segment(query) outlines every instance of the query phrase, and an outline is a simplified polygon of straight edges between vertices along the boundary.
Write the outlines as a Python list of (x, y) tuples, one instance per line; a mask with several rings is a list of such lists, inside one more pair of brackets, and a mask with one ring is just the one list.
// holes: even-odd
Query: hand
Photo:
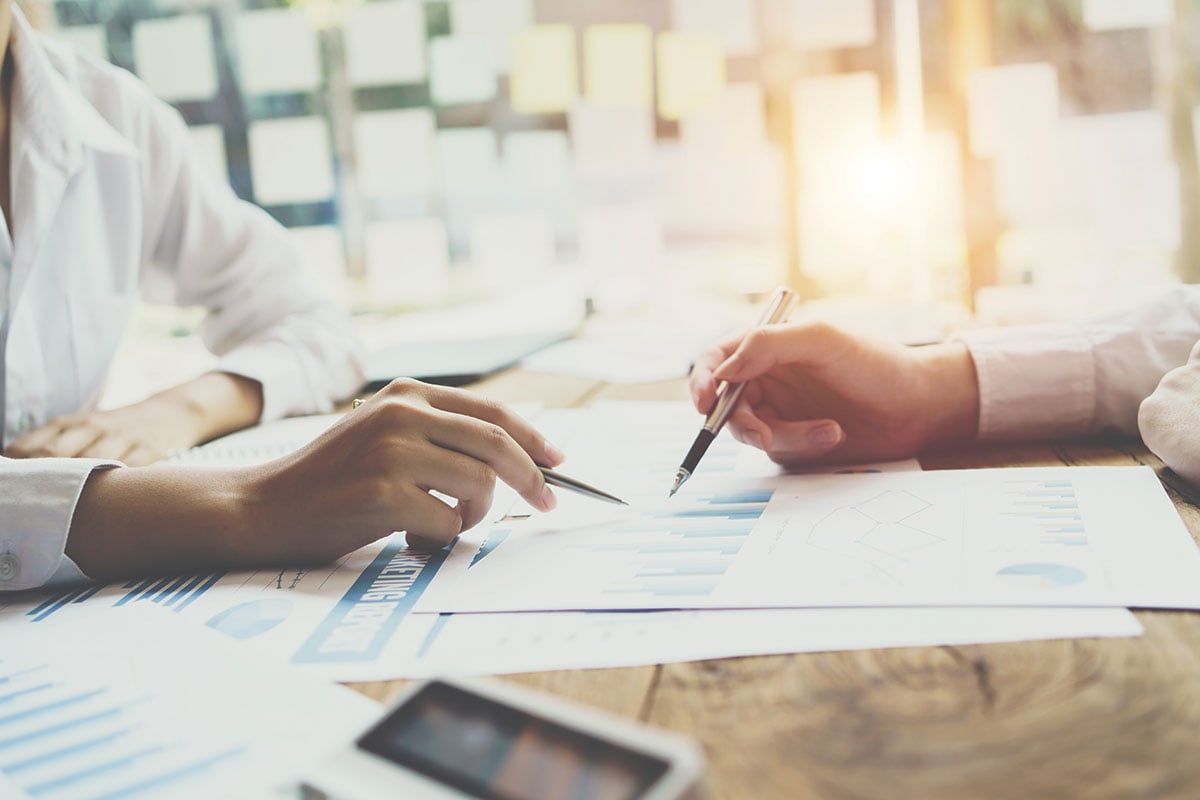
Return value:
[[(515, 489), (534, 507), (545, 512), (555, 507), (557, 500), (537, 467), (560, 464), (564, 456), (527, 422), (503, 405), (469, 392), (399, 379), (347, 415), (322, 436), (299, 452), (266, 466), (250, 481), (259, 543), (273, 552), (253, 554), (252, 560), (325, 562), (398, 530), (406, 531), (410, 545), (438, 549), (481, 521), (491, 507), (497, 477)], [(453, 506), (431, 494), (434, 490), (458, 502)]]
[(108, 411), (97, 411), (61, 417), (15, 441), (5, 449), (4, 455), (13, 458), (93, 458), (120, 461), (129, 466), (144, 466), (161, 460), (172, 450), (185, 448), (196, 444), (197, 440), (186, 414), (157, 402), (145, 402)]
[(765, 450), (774, 461), (786, 465), (800, 465), (820, 461), (870, 461), (909, 457), (934, 444), (973, 439), (978, 427), (978, 386), (973, 361), (964, 345), (953, 343), (912, 349), (881, 340), (855, 335), (823, 323), (797, 323), (768, 326), (726, 340), (699, 358), (689, 384), (696, 409), (706, 414), (714, 401), (717, 382), (724, 380), (749, 384), (727, 425), (738, 440)]

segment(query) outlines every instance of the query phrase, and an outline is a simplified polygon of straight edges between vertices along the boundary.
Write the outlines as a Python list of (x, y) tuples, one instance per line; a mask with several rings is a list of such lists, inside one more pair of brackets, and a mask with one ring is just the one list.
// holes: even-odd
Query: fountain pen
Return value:
[[(677, 472), (669, 496), (673, 497), (695, 471), (708, 448), (719, 433), (732, 413), (745, 388), (745, 383), (732, 384), (723, 380), (717, 385), (715, 402), (707, 414), (703, 425)], [(772, 295), (756, 327), (779, 323), (786, 319), (798, 299), (796, 293), (785, 287), (779, 287)]]

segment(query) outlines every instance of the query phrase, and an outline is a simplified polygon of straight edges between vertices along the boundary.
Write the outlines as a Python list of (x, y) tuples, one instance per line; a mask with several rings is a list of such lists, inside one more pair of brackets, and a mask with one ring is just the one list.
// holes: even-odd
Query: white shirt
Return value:
[(1177, 286), (1136, 307), (1074, 323), (1050, 324), (975, 331), (958, 336), (969, 348), (977, 369), (981, 399), (979, 437), (984, 440), (1060, 438), (1112, 431), (1124, 434), (1141, 434), (1147, 446), (1175, 471), (1192, 482), (1200, 483), (1200, 343), (1200, 286)]
[[(360, 362), (348, 319), (309, 286), (286, 232), (261, 210), (238, 200), (229, 188), (205, 177), (193, 160), (184, 121), (127, 72), (90, 59), (34, 32), (15, 7), (11, 46), (15, 69), (11, 114), (13, 151), (13, 244), (2, 360), (5, 404), (0, 444), (11, 442), (56, 417), (94, 407), (136, 297), (208, 309), (201, 333), (208, 347), (222, 357), (215, 369), (259, 380), (263, 389), (263, 419), (326, 411), (361, 384)], [(0, 459), (0, 590), (25, 589), (84, 577), (63, 553), (75, 503), (92, 469), (121, 465), (89, 459)]]

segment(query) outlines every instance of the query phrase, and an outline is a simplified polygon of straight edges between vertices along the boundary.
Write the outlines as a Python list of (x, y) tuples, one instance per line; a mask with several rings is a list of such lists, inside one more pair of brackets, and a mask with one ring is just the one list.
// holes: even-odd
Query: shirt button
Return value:
[(7, 582), (17, 578), (20, 571), (20, 563), (18, 558), (14, 555), (10, 553), (0, 554), (0, 582)]

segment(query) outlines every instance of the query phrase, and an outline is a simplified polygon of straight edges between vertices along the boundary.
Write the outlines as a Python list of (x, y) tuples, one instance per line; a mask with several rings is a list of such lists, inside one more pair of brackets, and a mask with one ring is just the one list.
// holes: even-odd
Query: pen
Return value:
[(595, 499), (619, 505), (629, 505), (627, 502), (615, 496), (573, 478), (569, 477), (545, 467), (539, 467), (547, 484), (574, 492)]
[[(678, 470), (669, 496), (673, 496), (694, 472), (703, 456), (728, 419), (740, 398), (745, 387), (744, 383), (731, 384), (723, 380), (718, 385), (714, 404), (706, 416), (704, 424)], [(756, 327), (777, 323), (785, 320), (797, 301), (797, 294), (785, 287), (779, 287), (772, 295)]]

